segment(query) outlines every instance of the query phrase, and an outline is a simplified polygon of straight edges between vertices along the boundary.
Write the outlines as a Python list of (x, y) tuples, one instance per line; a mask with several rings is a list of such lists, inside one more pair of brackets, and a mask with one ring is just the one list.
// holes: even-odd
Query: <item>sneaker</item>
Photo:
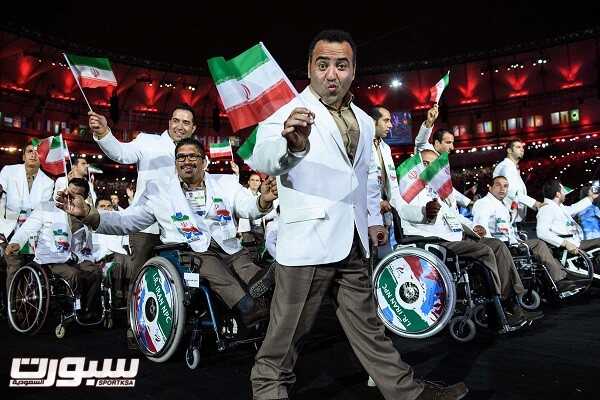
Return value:
[(464, 398), (468, 394), (468, 389), (464, 383), (460, 382), (453, 385), (448, 386), (444, 386), (440, 385), (430, 382), (423, 382), (424, 386), (423, 390), (416, 400), (459, 400)]
[(254, 299), (254, 306), (250, 312), (242, 313), (241, 316), (242, 321), (246, 327), (250, 327), (263, 320), (268, 319), (270, 310), (270, 306), (267, 300), (263, 297)]
[(274, 278), (275, 262), (270, 265), (259, 272), (252, 278), (248, 284), (248, 292), (250, 296), (256, 299), (264, 295), (274, 284)]

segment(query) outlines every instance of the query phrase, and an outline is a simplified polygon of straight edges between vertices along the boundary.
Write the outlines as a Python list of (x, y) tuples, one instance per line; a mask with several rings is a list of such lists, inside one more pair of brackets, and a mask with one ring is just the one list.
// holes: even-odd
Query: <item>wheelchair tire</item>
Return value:
[(451, 273), (441, 260), (433, 254), (420, 248), (410, 247), (400, 247), (382, 259), (375, 268), (373, 275), (373, 290), (377, 305), (377, 314), (386, 327), (394, 333), (403, 337), (422, 339), (436, 334), (444, 328), (454, 313), (456, 298), (456, 290)]
[(473, 319), (476, 325), (482, 328), (488, 328), (489, 326), (489, 319), (487, 310), (485, 304), (481, 304), (476, 306), (473, 310)]
[(185, 359), (187, 367), (191, 370), (193, 370), (197, 368), (200, 362), (201, 356), (199, 348), (195, 346), (191, 347), (188, 347), (185, 354)]
[(48, 277), (44, 269), (37, 266), (25, 265), (17, 270), (10, 282), (8, 296), (8, 315), (11, 326), (17, 331), (24, 334), (33, 335), (37, 333), (44, 324), (48, 314), (50, 299), (50, 286)]
[(130, 290), (129, 312), (130, 322), (137, 345), (141, 352), (150, 360), (156, 362), (165, 362), (176, 352), (185, 330), (186, 310), (183, 301), (185, 295), (181, 277), (179, 272), (175, 266), (164, 257), (153, 257), (145, 263), (136, 275)]
[(537, 291), (533, 290), (528, 290), (523, 293), (517, 296), (517, 300), (519, 304), (522, 307), (527, 310), (535, 310), (539, 308), (541, 304), (541, 298)]
[(476, 332), (476, 328), (475, 324), (472, 320), (467, 317), (463, 316), (458, 316), (451, 319), (449, 324), (449, 328), (450, 334), (453, 338), (459, 342), (464, 343), (468, 342), (474, 339)]

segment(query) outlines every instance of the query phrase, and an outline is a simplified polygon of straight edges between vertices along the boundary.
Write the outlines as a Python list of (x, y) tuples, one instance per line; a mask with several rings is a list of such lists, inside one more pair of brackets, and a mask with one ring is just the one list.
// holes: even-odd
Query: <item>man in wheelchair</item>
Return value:
[[(30, 237), (36, 237), (34, 253), (34, 263), (47, 265), (53, 273), (66, 280), (73, 290), (81, 296), (82, 311), (79, 318), (82, 322), (90, 322), (98, 319), (100, 285), (102, 277), (102, 272), (98, 264), (94, 263), (91, 231), (78, 220), (56, 207), (53, 201), (41, 202), (39, 207), (35, 209), (18, 231), (14, 235), (6, 249), (6, 260), (9, 268), (16, 270), (24, 260), (18, 256), (19, 251), (30, 242)], [(80, 178), (72, 178), (65, 192), (72, 196), (77, 196), (83, 199), (87, 198), (89, 194), (88, 182)]]
[[(525, 290), (517, 271), (508, 248), (499, 240), (485, 237), (486, 233), (485, 228), (479, 225), (474, 226), (472, 222), (461, 215), (458, 211), (455, 199), (452, 194), (444, 200), (440, 200), (430, 186), (426, 185), (422, 191), (410, 202), (411, 206), (423, 207), (425, 216), (424, 221), (417, 223), (403, 219), (402, 224), (403, 233), (407, 236), (434, 237), (445, 240), (441, 245), (450, 250), (458, 256), (474, 259), (483, 264), (490, 272), (493, 282), (493, 296), (499, 296), (502, 302), (509, 327), (515, 329), (522, 326), (528, 320), (538, 319), (542, 316), (542, 312), (530, 312), (523, 310), (516, 300), (516, 295), (523, 294)], [(420, 154), (425, 167), (439, 156), (431, 150), (423, 150)]]
[[(600, 195), (590, 188), (587, 197), (570, 206), (563, 205), (566, 197), (565, 189), (558, 179), (547, 181), (543, 186), (544, 204), (546, 205), (539, 210), (537, 216), (537, 225), (536, 229), (538, 238), (553, 246), (565, 249), (572, 254), (578, 254), (578, 250), (589, 251), (600, 247), (600, 239), (583, 240), (583, 232), (578, 223), (572, 217), (591, 205), (593, 200)], [(595, 263), (594, 268), (596, 274), (600, 273), (599, 266)]]
[[(516, 213), (513, 216), (504, 202), (509, 190), (509, 183), (506, 177), (499, 175), (493, 178), (488, 194), (481, 199), (475, 202), (472, 212), (474, 217), (473, 222), (486, 228), (487, 233), (486, 236), (497, 238), (509, 246), (513, 246), (518, 245), (519, 241), (514, 224)], [(538, 239), (530, 239), (523, 242), (530, 248), (534, 257), (546, 267), (559, 292), (566, 292), (575, 289), (577, 286), (573, 281), (566, 279), (567, 275), (566, 271), (558, 260), (553, 255), (546, 243)]]
[(159, 223), (162, 243), (187, 243), (202, 260), (202, 265), (199, 271), (200, 276), (208, 280), (212, 289), (219, 295), (230, 308), (239, 311), (243, 322), (248, 326), (267, 316), (269, 311), (264, 295), (273, 284), (272, 268), (264, 270), (254, 264), (236, 236), (237, 230), (233, 213), (242, 218), (256, 219), (261, 217), (272, 208), (272, 203), (277, 197), (276, 181), (272, 178), (264, 182), (261, 195), (257, 198), (248, 193), (239, 183), (236, 175), (212, 175), (205, 171), (205, 152), (199, 141), (192, 139), (183, 139), (176, 144), (175, 153), (177, 175), (166, 185), (159, 185), (156, 181), (149, 182), (139, 202), (123, 211), (99, 212), (85, 203), (81, 197), (70, 193), (60, 193), (57, 199), (57, 205), (73, 216), (81, 218), (83, 223), (93, 228), (98, 234), (125, 235), (142, 230), (155, 222)]

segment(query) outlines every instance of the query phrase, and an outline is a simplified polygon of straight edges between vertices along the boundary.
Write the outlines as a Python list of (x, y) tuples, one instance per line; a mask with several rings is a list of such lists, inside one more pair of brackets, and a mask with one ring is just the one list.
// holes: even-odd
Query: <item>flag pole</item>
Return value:
[(92, 108), (80, 84), (79, 80), (74, 71), (74, 69), (71, 64), (65, 52), (63, 55), (73, 75), (75, 80), (90, 111), (93, 112)]
[[(66, 147), (62, 133), (60, 135), (61, 144), (61, 148), (62, 158), (64, 169), (67, 188), (69, 183), (68, 184), (69, 178), (68, 180), (68, 175), (64, 152)], [(70, 156), (69, 159), (70, 161)], [(72, 164), (71, 167), (72, 169)]]

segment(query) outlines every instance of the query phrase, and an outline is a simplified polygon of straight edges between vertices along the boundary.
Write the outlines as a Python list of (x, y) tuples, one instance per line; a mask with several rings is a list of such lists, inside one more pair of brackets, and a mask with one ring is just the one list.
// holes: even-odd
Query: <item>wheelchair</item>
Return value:
[(16, 331), (23, 334), (34, 335), (44, 326), (50, 315), (59, 321), (54, 330), (55, 336), (60, 339), (65, 338), (67, 325), (74, 322), (78, 325), (87, 327), (102, 325), (108, 329), (113, 328), (112, 307), (111, 291), (104, 284), (106, 276), (102, 279), (100, 289), (100, 296), (101, 314), (98, 320), (89, 322), (84, 322), (80, 320), (81, 301), (79, 296), (67, 281), (56, 274), (52, 273), (50, 266), (33, 263), (33, 256), (29, 256), (25, 264), (16, 271), (9, 285), (7, 306), (10, 325)]
[(395, 233), (399, 245), (375, 266), (372, 256), (371, 261), (373, 289), (377, 305), (378, 316), (389, 330), (402, 337), (421, 339), (433, 336), (448, 326), (451, 337), (460, 342), (469, 342), (476, 336), (477, 328), (490, 328), (489, 315), (498, 315), (501, 334), (519, 329), (508, 325), (499, 297), (492, 294), (489, 289), (494, 286), (490, 272), (483, 266), (478, 267), (476, 260), (460, 259), (452, 252), (441, 245), (444, 241), (435, 237), (404, 237), (401, 233), (400, 218), (393, 209)]
[(208, 281), (200, 277), (199, 272), (203, 261), (185, 244), (168, 244), (155, 247), (155, 256), (146, 262), (134, 277), (130, 290), (129, 313), (131, 326), (137, 347), (149, 360), (160, 363), (168, 360), (176, 353), (185, 335), (188, 339), (185, 349), (185, 361), (188, 368), (194, 369), (199, 365), (201, 357), (200, 351), (204, 338), (210, 335), (214, 336), (217, 351), (221, 352), (242, 344), (253, 344), (257, 351), (266, 333), (267, 321), (263, 321), (251, 328), (245, 327), (236, 313), (228, 308), (218, 295), (211, 290)]
[[(509, 246), (513, 260), (526, 290), (523, 294), (519, 295), (517, 299), (520, 305), (527, 310), (536, 310), (541, 304), (542, 298), (555, 302), (586, 292), (592, 283), (593, 273), (593, 264), (589, 256), (583, 252), (578, 256), (574, 256), (568, 259), (573, 267), (567, 269), (573, 273), (577, 273), (577, 288), (568, 291), (560, 292), (557, 287), (550, 274), (547, 267), (535, 260), (528, 246), (525, 241), (527, 237), (524, 233), (518, 232), (519, 237), (517, 243)], [(555, 256), (560, 250), (549, 245)], [(566, 262), (567, 251), (562, 254), (558, 257), (564, 256)], [(566, 267), (564, 260), (562, 264)]]

